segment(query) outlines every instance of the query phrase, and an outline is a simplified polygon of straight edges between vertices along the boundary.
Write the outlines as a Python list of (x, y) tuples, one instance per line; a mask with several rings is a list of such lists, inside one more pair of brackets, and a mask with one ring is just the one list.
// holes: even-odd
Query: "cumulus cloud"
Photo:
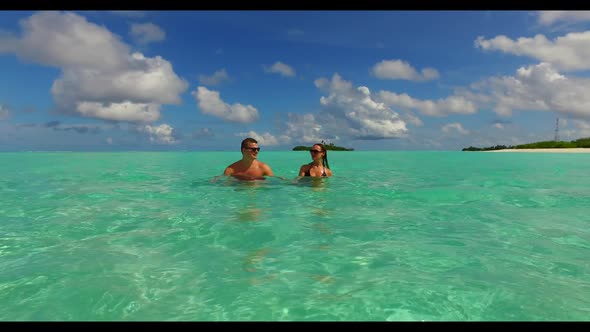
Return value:
[[(568, 137), (570, 140), (587, 137), (590, 137), (590, 120), (581, 120), (577, 119), (572, 121), (573, 129), (569, 129), (563, 130), (561, 132), (562, 139)], [(560, 118), (560, 122), (562, 121)]]
[(422, 114), (429, 116), (445, 116), (449, 114), (472, 114), (477, 111), (477, 107), (475, 103), (462, 96), (451, 96), (434, 101), (430, 100), (422, 100), (414, 98), (404, 93), (402, 95), (387, 91), (380, 91), (378, 94), (378, 98), (387, 105), (408, 109), (413, 109), (418, 111)]
[(200, 86), (196, 90), (191, 93), (198, 102), (198, 106), (203, 113), (215, 116), (229, 121), (245, 123), (252, 122), (258, 119), (259, 115), (257, 109), (250, 105), (245, 106), (239, 103), (235, 103), (232, 105), (225, 103), (220, 97), (219, 92), (210, 90), (204, 87)]
[(279, 145), (279, 140), (276, 138), (271, 134), (267, 132), (263, 134), (259, 134), (253, 131), (249, 131), (249, 132), (242, 133), (238, 133), (237, 136), (245, 138), (248, 137), (254, 138), (258, 142), (261, 147), (263, 145), (268, 146), (274, 146)]
[(283, 140), (288, 143), (292, 140), (302, 143), (312, 144), (328, 138), (328, 133), (322, 132), (322, 125), (318, 123), (314, 114), (302, 114), (288, 113), (288, 119), (285, 124), (286, 128), (283, 130), (284, 136)]
[(405, 122), (412, 124), (416, 126), (423, 126), (423, 124), (424, 124), (422, 120), (410, 112), (405, 112), (402, 116)]
[(471, 85), (472, 89), (489, 95), (489, 103), (497, 114), (504, 116), (510, 116), (513, 110), (536, 111), (549, 111), (577, 118), (590, 118), (590, 96), (587, 92), (590, 88), (590, 78), (568, 77), (561, 74), (549, 63), (540, 63), (540, 64), (519, 68), (514, 76), (492, 77)]
[(225, 81), (229, 81), (229, 76), (225, 68), (222, 69), (215, 72), (210, 76), (203, 75), (199, 75), (199, 80), (200, 84), (214, 86), (219, 84)]
[(9, 114), (9, 111), (7, 107), (3, 105), (0, 105), (0, 120), (4, 120), (4, 119), (8, 118)]
[(136, 23), (132, 23), (130, 29), (130, 34), (135, 41), (139, 44), (144, 45), (154, 42), (162, 41), (166, 38), (166, 34), (164, 30), (158, 26), (152, 23), (144, 23), (140, 24)]
[(503, 119), (496, 119), (498, 120), (493, 120), (491, 123), (491, 127), (498, 129), (502, 129), (502, 130), (506, 128), (506, 125), (508, 125), (512, 123)]
[(145, 125), (137, 127), (139, 131), (147, 133), (151, 142), (163, 144), (173, 144), (178, 142), (175, 137), (174, 128), (167, 124), (162, 124), (158, 126)]
[(574, 22), (590, 21), (590, 11), (585, 11), (579, 10), (581, 11), (538, 11), (538, 20), (539, 24), (548, 26), (558, 22), (565, 22), (569, 23)]
[(439, 78), (439, 74), (437, 70), (433, 68), (423, 68), (420, 73), (406, 61), (398, 60), (384, 60), (372, 66), (371, 73), (376, 77), (380, 79), (389, 79), (394, 80), (398, 79), (414, 81), (424, 81), (433, 80)]
[(552, 41), (548, 39), (543, 35), (539, 34), (532, 38), (527, 38), (523, 37), (513, 40), (503, 35), (497, 36), (491, 39), (486, 39), (482, 36), (477, 37), (475, 41), (475, 46), (487, 51), (499, 50), (503, 52), (520, 56), (527, 56), (545, 62), (550, 63), (557, 68), (567, 71), (585, 70), (590, 69), (590, 63), (588, 60), (590, 57), (590, 31), (574, 32), (556, 38)]
[(76, 107), (76, 112), (86, 117), (108, 120), (121, 121), (144, 122), (154, 122), (160, 118), (160, 105), (152, 103), (150, 104), (126, 102), (113, 103), (89, 102), (77, 102)]
[(451, 123), (447, 124), (442, 127), (442, 131), (446, 133), (451, 133), (456, 132), (462, 135), (466, 135), (469, 134), (469, 131), (463, 128), (463, 126), (459, 123)]
[(264, 68), (265, 72), (270, 73), (276, 73), (282, 75), (280, 76), (289, 77), (294, 77), (296, 74), (294, 69), (290, 66), (279, 61), (270, 66), (264, 66)]
[(187, 89), (188, 83), (175, 74), (170, 63), (159, 56), (148, 58), (139, 52), (131, 53), (129, 47), (106, 28), (87, 21), (86, 18), (73, 13), (49, 12), (39, 12), (20, 22), (23, 31), (20, 37), (6, 36), (0, 37), (0, 53), (15, 53), (19, 58), (62, 69), (62, 75), (52, 84), (51, 91), (59, 109), (73, 114), (107, 120), (138, 122), (152, 122), (160, 118), (160, 104), (177, 104), (181, 102), (180, 94)]
[(327, 128), (328, 132), (340, 133), (355, 139), (377, 139), (398, 138), (404, 136), (407, 132), (406, 123), (400, 119), (399, 115), (383, 103), (375, 101), (368, 88), (363, 86), (354, 88), (351, 82), (343, 80), (340, 75), (334, 74), (331, 80), (324, 78), (316, 79), (315, 86), (328, 95), (320, 97), (320, 103), (323, 107), (322, 114), (322, 124)]

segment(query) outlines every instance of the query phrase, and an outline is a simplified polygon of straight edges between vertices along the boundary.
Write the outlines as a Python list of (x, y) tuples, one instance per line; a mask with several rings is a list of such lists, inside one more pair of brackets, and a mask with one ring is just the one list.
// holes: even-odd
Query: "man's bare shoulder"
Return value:
[(237, 161), (231, 164), (232, 165), (227, 166), (225, 170), (224, 169), (224, 174), (227, 175), (232, 175), (237, 170), (240, 163), (240, 161)]
[(273, 176), (273, 172), (269, 165), (263, 162), (259, 161), (256, 162), (258, 163), (257, 165), (259, 169), (263, 170), (264, 174), (265, 175), (269, 176)]
[(258, 161), (259, 165), (259, 168), (266, 169), (264, 170), (271, 171), (271, 167), (266, 163)]
[(239, 160), (235, 162), (228, 166), (227, 168), (231, 168), (232, 169), (236, 168), (240, 165), (241, 161), (242, 160)]
[(256, 160), (258, 161), (256, 161), (259, 167), (268, 167), (268, 164), (265, 163), (261, 161)]

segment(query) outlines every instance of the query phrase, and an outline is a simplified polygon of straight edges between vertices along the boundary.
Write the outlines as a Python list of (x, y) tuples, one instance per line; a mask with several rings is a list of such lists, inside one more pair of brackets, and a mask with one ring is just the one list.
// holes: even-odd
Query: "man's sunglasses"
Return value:
[(310, 153), (315, 154), (315, 153), (319, 153), (323, 152), (323, 151), (311, 149), (310, 152)]
[(244, 149), (250, 150), (253, 151), (258, 151), (256, 152), (260, 151), (260, 148), (259, 147), (253, 148), (245, 147)]

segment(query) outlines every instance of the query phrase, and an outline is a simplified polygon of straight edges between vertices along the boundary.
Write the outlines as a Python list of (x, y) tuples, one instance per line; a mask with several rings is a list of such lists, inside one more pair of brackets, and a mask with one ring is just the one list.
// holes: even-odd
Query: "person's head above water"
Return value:
[(254, 138), (245, 138), (241, 143), (241, 154), (242, 152), (243, 159), (256, 159), (260, 150), (258, 143)]
[(312, 159), (312, 163), (303, 165), (300, 167), (299, 176), (332, 176), (333, 174), (329, 166), (328, 160), (327, 156), (328, 152), (324, 145), (319, 143), (315, 143), (309, 151)]
[(242, 159), (235, 162), (227, 167), (224, 172), (224, 175), (233, 175), (233, 176), (246, 179), (249, 178), (255, 179), (265, 176), (273, 176), (273, 173), (270, 167), (266, 164), (257, 160), (260, 149), (257, 141), (253, 138), (246, 138), (241, 142), (241, 146)]
[(330, 169), (327, 156), (328, 152), (325, 148), (323, 144), (316, 143), (318, 144), (314, 144), (310, 150), (311, 157), (314, 162), (317, 161), (327, 168)]

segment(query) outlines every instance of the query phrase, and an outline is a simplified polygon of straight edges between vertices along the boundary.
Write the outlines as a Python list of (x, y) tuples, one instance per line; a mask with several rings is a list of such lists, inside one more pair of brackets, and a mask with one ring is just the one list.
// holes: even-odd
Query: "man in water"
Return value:
[(260, 149), (256, 140), (252, 138), (247, 138), (242, 141), (241, 146), (242, 159), (235, 162), (227, 167), (224, 172), (224, 176), (233, 176), (242, 180), (259, 180), (264, 179), (264, 176), (273, 176), (273, 173), (270, 167), (266, 164), (257, 160), (257, 158)]

